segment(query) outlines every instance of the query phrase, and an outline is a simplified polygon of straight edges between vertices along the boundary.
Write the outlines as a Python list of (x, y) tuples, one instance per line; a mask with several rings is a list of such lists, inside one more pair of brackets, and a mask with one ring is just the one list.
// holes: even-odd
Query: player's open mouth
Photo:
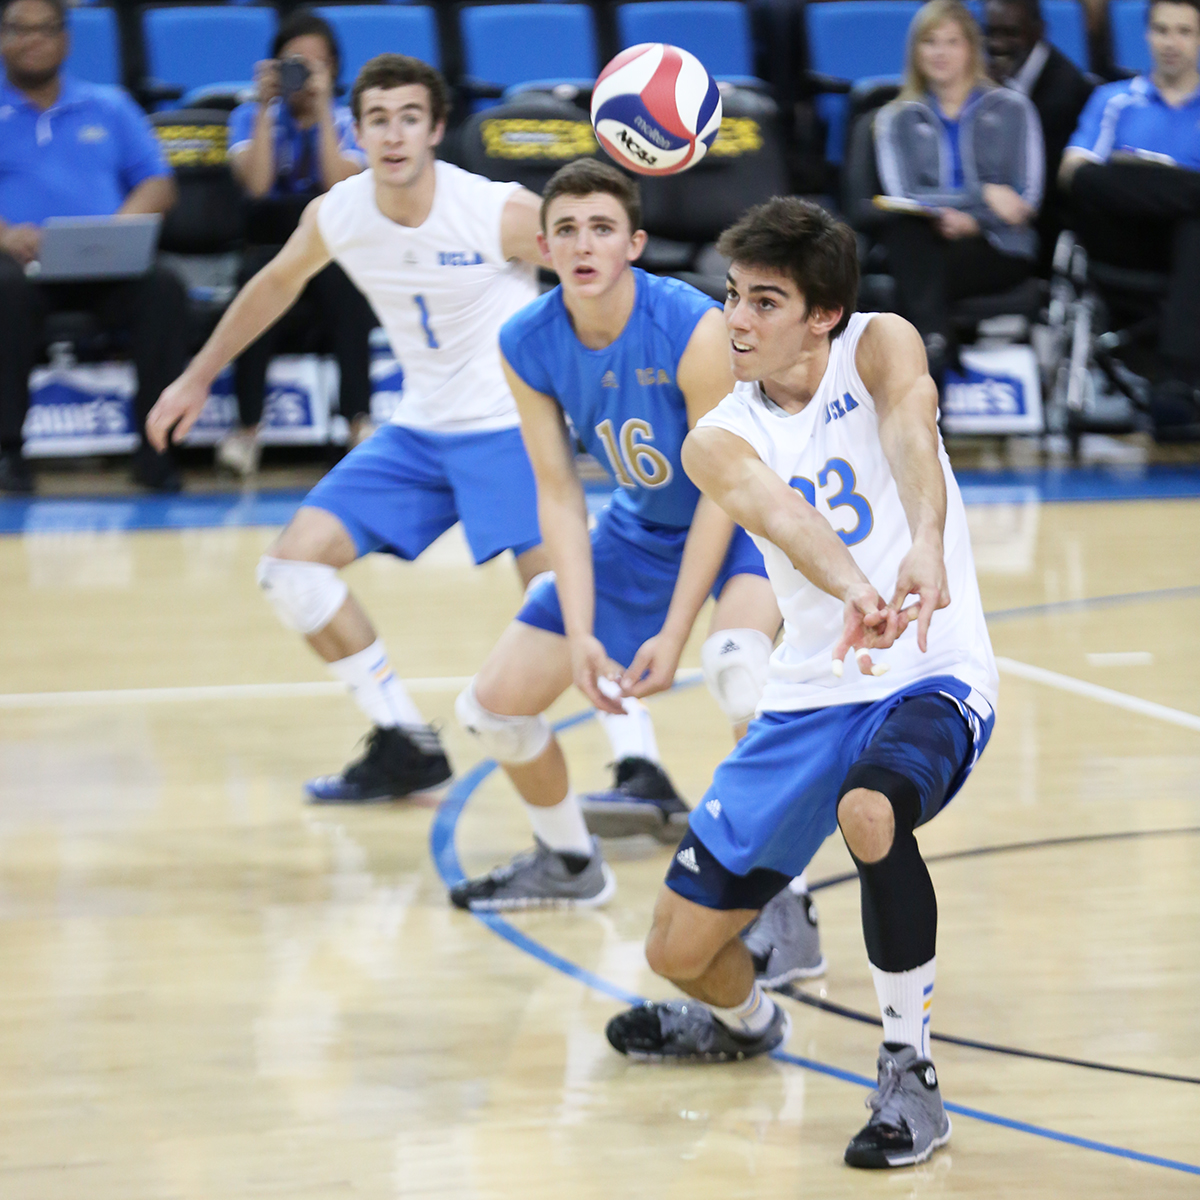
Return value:
[(747, 353), (753, 351), (753, 346), (733, 340), (731, 343), (736, 353)]
[(382, 161), (391, 166), (397, 166), (402, 165), (407, 162), (407, 157), (400, 155), (384, 155)]
[(573, 271), (575, 278), (582, 281), (587, 281), (597, 277), (598, 273), (595, 268), (588, 266), (577, 266)]

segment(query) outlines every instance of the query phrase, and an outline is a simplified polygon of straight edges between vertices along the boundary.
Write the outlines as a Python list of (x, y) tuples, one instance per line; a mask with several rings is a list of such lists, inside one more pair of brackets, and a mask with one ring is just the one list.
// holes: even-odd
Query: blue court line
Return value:
[[(466, 805), (476, 788), (499, 767), (495, 760), (484, 759), (453, 785), (435, 814), (430, 831), (430, 851), (443, 883), (449, 888), (465, 878), (455, 845), (456, 827)], [(1066, 1133), (948, 1101), (944, 1107), (951, 1113), (1044, 1139), (1140, 1163), (1200, 1176), (1200, 1165), (1149, 1154)], [(497, 914), (473, 912), (469, 914), (506, 941), (537, 960), (603, 994), (629, 1005), (644, 1003), (644, 999), (574, 963), (525, 934)], [(771, 1058), (862, 1087), (875, 1088), (875, 1080), (817, 1061), (776, 1050)], [(554, 724), (557, 733), (592, 719), (595, 710), (586, 710)]]
[[(288, 522), (308, 492), (290, 489), (245, 493), (187, 494), (167, 497), (151, 495), (111, 497), (0, 497), (0, 534), (14, 534), (158, 530), (225, 527), (280, 526)], [(998, 471), (963, 470), (955, 473), (967, 504), (1140, 500), (1200, 498), (1200, 465), (1156, 465), (1143, 467), (1056, 468)], [(591, 508), (601, 507), (612, 486), (592, 480), (585, 487)]]

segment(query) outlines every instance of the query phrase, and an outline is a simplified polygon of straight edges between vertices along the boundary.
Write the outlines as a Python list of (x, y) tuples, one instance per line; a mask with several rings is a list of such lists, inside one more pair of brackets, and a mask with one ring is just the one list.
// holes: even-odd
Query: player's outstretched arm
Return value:
[(574, 465), (574, 456), (561, 408), (553, 398), (530, 388), (501, 355), (502, 365), (520, 414), (522, 436), (536, 477), (540, 530), (556, 583), (571, 655), (574, 682), (593, 705), (602, 710), (619, 714), (624, 711), (622, 705), (599, 691), (598, 678), (618, 679), (622, 668), (610, 659), (593, 632), (594, 608), (594, 575), (585, 495)]
[(881, 445), (890, 466), (914, 544), (900, 564), (897, 586), (889, 607), (900, 613), (909, 595), (919, 596), (919, 604), (907, 612), (917, 617), (919, 649), (926, 651), (928, 629), (935, 611), (951, 603), (944, 559), (943, 535), (946, 513), (946, 485), (939, 453), (937, 422), (938, 391), (928, 372), (924, 347), (914, 326), (894, 314), (881, 314), (873, 319), (860, 340), (855, 361), (863, 381), (875, 401)]
[[(851, 649), (888, 648), (906, 627), (906, 619), (889, 610), (830, 525), (804, 498), (769, 469), (746, 440), (728, 431), (708, 425), (692, 431), (684, 443), (682, 459), (685, 470), (700, 490), (746, 530), (775, 544), (809, 581), (845, 604), (844, 636), (833, 654), (838, 665)], [(869, 655), (860, 668), (872, 670)]]
[(540, 267), (549, 265), (538, 247), (537, 235), (540, 230), (540, 198), (528, 189), (520, 188), (509, 197), (502, 212), (501, 225), (501, 244), (505, 259), (516, 259)]
[(148, 415), (145, 431), (150, 442), (160, 451), (166, 448), (168, 438), (179, 443), (201, 414), (213, 382), (222, 369), (290, 309), (309, 279), (332, 260), (318, 229), (316, 217), (321, 197), (308, 204), (299, 225), (279, 254), (245, 285), (224, 314), (209, 339), (179, 378), (166, 388)]
[[(664, 690), (672, 685), (678, 662), (699, 611), (707, 598), (726, 555), (734, 524), (719, 507), (703, 497), (693, 516), (668, 612), (660, 632), (641, 646), (620, 684), (627, 695), (642, 697)], [(676, 370), (676, 380), (686, 402), (689, 429), (731, 391), (734, 383), (729, 360), (729, 339), (721, 310), (713, 308), (702, 317), (694, 329)]]

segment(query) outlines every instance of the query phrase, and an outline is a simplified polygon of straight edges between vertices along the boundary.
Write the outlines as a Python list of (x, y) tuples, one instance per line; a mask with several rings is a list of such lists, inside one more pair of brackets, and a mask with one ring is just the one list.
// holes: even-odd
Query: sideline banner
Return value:
[(983, 348), (965, 347), (960, 354), (964, 372), (945, 371), (941, 423), (946, 432), (958, 434), (1014, 434), (1043, 432), (1043, 415), (1039, 370), (1033, 349), (1025, 344)]

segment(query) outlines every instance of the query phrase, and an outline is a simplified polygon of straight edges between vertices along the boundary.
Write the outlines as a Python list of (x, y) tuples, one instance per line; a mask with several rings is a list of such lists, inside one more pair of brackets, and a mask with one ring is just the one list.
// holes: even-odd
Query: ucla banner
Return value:
[(961, 351), (962, 373), (946, 370), (942, 408), (942, 425), (949, 434), (1006, 434), (1039, 433), (1043, 431), (1042, 399), (1038, 366), (1032, 348), (1024, 345), (1006, 345), (997, 347), (965, 348)]

